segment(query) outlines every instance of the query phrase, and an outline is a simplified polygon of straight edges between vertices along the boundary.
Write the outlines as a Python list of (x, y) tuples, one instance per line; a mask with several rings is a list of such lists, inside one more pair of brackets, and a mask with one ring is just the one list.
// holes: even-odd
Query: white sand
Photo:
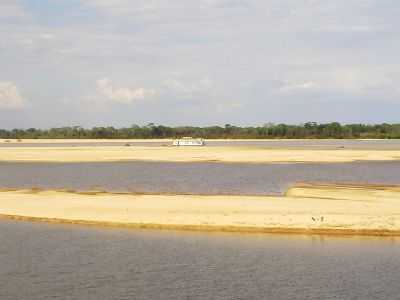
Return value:
[(279, 149), (271, 149), (252, 147), (146, 147), (142, 146), (134, 147), (120, 147), (101, 146), (97, 147), (6, 147), (0, 148), (0, 161), (45, 162), (90, 162), (113, 161), (133, 161), (137, 160), (146, 161), (196, 162), (205, 162), (209, 161), (222, 162), (236, 162), (259, 163), (284, 162), (340, 162), (363, 161), (388, 161), (400, 159), (400, 150), (347, 150)]
[(203, 230), (250, 232), (280, 232), (387, 235), (400, 235), (400, 188), (364, 187), (337, 187), (333, 186), (317, 187), (306, 186), (290, 189), (287, 197), (223, 196), (153, 195), (111, 194), (106, 193), (84, 194), (56, 191), (33, 192), (29, 191), (0, 191), (0, 216), (20, 219), (89, 224), (168, 229)]

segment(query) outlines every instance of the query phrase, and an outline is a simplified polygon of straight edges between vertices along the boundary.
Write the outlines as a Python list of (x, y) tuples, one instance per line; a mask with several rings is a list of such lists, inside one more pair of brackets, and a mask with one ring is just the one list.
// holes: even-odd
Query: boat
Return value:
[(200, 138), (184, 137), (182, 138), (173, 140), (173, 146), (203, 146), (205, 145), (205, 141), (204, 140)]

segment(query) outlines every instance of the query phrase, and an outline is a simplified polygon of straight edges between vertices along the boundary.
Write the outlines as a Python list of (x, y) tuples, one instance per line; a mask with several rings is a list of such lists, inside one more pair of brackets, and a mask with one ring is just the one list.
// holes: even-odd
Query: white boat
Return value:
[(196, 139), (191, 137), (184, 137), (180, 139), (175, 139), (173, 142), (173, 146), (203, 146), (205, 145), (205, 141), (204, 140), (200, 138)]

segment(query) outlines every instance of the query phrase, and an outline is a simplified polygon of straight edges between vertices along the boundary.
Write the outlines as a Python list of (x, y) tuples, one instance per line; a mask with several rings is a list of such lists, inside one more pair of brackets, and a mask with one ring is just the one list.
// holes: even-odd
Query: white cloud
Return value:
[(213, 82), (207, 77), (200, 80), (188, 83), (182, 81), (177, 79), (169, 79), (164, 81), (163, 86), (170, 92), (177, 96), (187, 98), (191, 98), (199, 94), (209, 91), (213, 86)]
[[(254, 121), (274, 118), (282, 107), (292, 107), (293, 102), (305, 105), (293, 110), (306, 119), (314, 117), (307, 106), (311, 98), (317, 103), (364, 102), (393, 112), (380, 103), (400, 101), (400, 89), (398, 85), (400, 39), (396, 38), (400, 24), (398, 16), (400, 5), (394, 5), (395, 1), (363, 0), (332, 1), (310, 0), (172, 0), (78, 0), (65, 6), (58, 1), (44, 1), (42, 9), (28, 5), (26, 0), (0, 0), (0, 66), (9, 78), (17, 78), (24, 69), (24, 88), (30, 91), (29, 101), (36, 104), (28, 109), (33, 118), (50, 120), (58, 117), (49, 113), (45, 119), (41, 110), (58, 111), (60, 95), (67, 97), (65, 107), (76, 105), (76, 110), (85, 114), (88, 110), (84, 102), (91, 101), (89, 108), (102, 107), (111, 122), (122, 122), (123, 116), (145, 120), (159, 114), (159, 122), (170, 121), (164, 111), (178, 109), (208, 111), (220, 106), (212, 122), (233, 117), (230, 122), (243, 121), (243, 109)], [(230, 115), (227, 107), (235, 101), (244, 107), (232, 107), (239, 113)], [(294, 114), (283, 117), (290, 123)], [(376, 116), (375, 110), (371, 110), (365, 115)], [(93, 122), (104, 120), (100, 117), (93, 117)], [(129, 82), (129, 78), (136, 78), (139, 82)], [(207, 74), (214, 80), (202, 79)], [(334, 120), (336, 111), (329, 110)], [(18, 120), (8, 122), (18, 126)], [(139, 104), (130, 106), (115, 103)], [(25, 14), (23, 20), (16, 18)]]
[(352, 68), (346, 67), (348, 68), (341, 68), (334, 71), (332, 77), (332, 86), (337, 88), (341, 88), (350, 92), (359, 93), (366, 93), (370, 92), (374, 90), (380, 90), (383, 92), (388, 92), (398, 85), (396, 83), (391, 77), (385, 69), (383, 72), (377, 68)]
[(243, 0), (203, 0), (202, 2), (211, 7), (222, 8), (238, 8), (249, 7), (249, 1)]
[(22, 7), (18, 2), (19, 1), (11, 0), (1, 0), (0, 5), (0, 19), (17, 18), (21, 18), (27, 15), (26, 14), (26, 13)]
[[(134, 15), (138, 18), (143, 20), (144, 19), (158, 20), (172, 17), (174, 22), (179, 22), (179, 20), (186, 19), (188, 13), (191, 19), (195, 16), (195, 19), (206, 17), (200, 17), (199, 10), (207, 10), (224, 9), (245, 8), (249, 7), (248, 0), (197, 0), (193, 1), (189, 0), (177, 0), (173, 1), (157, 0), (137, 0), (133, 1), (129, 0), (79, 0), (84, 6), (91, 7), (107, 15), (130, 16)], [(186, 12), (183, 14), (178, 12), (184, 11)]]
[(39, 34), (39, 37), (44, 40), (50, 40), (54, 39), (54, 35), (50, 33), (43, 33)]
[(25, 106), (26, 102), (25, 100), (21, 95), (17, 87), (14, 83), (10, 82), (8, 82), (0, 81), (0, 109), (19, 109)]
[(133, 13), (144, 13), (149, 12), (155, 9), (158, 5), (152, 1), (142, 0), (134, 2), (130, 0), (80, 0), (84, 5), (91, 6), (102, 11), (106, 13), (122, 15)]
[(96, 88), (97, 94), (103, 97), (107, 100), (112, 102), (126, 104), (130, 104), (134, 102), (139, 100), (143, 100), (156, 94), (155, 90), (151, 89), (147, 89), (140, 87), (141, 88), (118, 87), (114, 85), (110, 79), (106, 78), (103, 78), (96, 81)]
[(307, 90), (312, 90), (318, 88), (318, 84), (316, 82), (312, 81), (307, 81), (305, 82), (293, 83), (289, 83), (279, 88), (279, 91), (285, 93), (296, 93), (302, 90), (304, 91)]
[[(289, 80), (281, 80), (285, 83), (278, 87), (276, 91), (281, 94), (289, 96), (314, 93), (315, 92), (328, 94), (345, 94), (351, 97), (365, 96), (367, 100), (369, 96), (391, 97), (395, 100), (400, 93), (396, 79), (400, 74), (394, 67), (381, 66), (377, 67), (371, 66), (345, 66), (341, 67), (337, 67), (326, 70), (317, 69), (309, 72), (302, 72), (291, 78), (289, 73), (285, 74), (289, 76)], [(307, 77), (307, 80), (302, 79)]]

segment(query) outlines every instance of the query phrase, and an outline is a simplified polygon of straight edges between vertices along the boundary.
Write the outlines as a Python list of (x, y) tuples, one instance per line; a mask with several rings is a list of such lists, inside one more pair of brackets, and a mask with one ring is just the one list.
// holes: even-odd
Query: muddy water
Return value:
[(400, 184), (400, 162), (362, 162), (326, 164), (245, 164), (205, 163), (132, 162), (112, 162), (108, 163), (0, 163), (0, 187), (17, 187), (64, 188), (79, 190), (88, 190), (95, 189), (111, 191), (121, 191), (153, 193), (227, 194), (248, 194), (259, 195), (283, 193), (288, 187), (298, 182), (364, 183), (387, 184)]
[(399, 299), (400, 289), (398, 278), (400, 267), (400, 241), (392, 239), (334, 238), (319, 236), (255, 235), (187, 233), (127, 230), (19, 222), (0, 220), (0, 300), (28, 299), (35, 300), (60, 299), (225, 299)]

